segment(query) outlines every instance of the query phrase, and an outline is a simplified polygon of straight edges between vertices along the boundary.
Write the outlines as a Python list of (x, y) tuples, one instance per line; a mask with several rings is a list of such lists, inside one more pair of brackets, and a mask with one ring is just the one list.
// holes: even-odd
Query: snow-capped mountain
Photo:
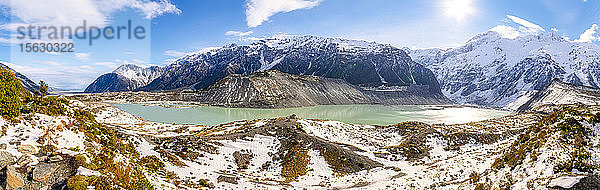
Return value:
[(535, 90), (541, 90), (550, 83), (552, 79), (557, 78), (569, 83), (597, 87), (600, 83), (600, 47), (592, 43), (586, 42), (573, 42), (565, 39), (554, 32), (518, 36), (513, 38), (506, 37), (495, 31), (490, 31), (477, 35), (460, 47), (448, 49), (436, 49), (414, 50), (405, 49), (415, 61), (424, 65), (435, 73), (439, 81), (444, 94), (458, 103), (463, 103), (497, 107), (505, 107), (530, 91)]
[(136, 65), (130, 64), (120, 66), (111, 73), (105, 74), (96, 79), (96, 80), (85, 89), (85, 92), (92, 93), (104, 92), (119, 91), (131, 91), (138, 88), (146, 85), (161, 75), (163, 71), (163, 68), (157, 66), (147, 67), (141, 67)]
[(34, 93), (40, 89), (39, 85), (34, 82), (21, 73), (17, 72), (6, 65), (6, 63), (0, 61), (0, 69), (4, 69), (9, 70), (14, 72), (16, 76), (21, 82), (24, 87), (29, 91), (33, 93)]
[(441, 93), (436, 78), (430, 70), (415, 62), (402, 50), (392, 46), (363, 41), (307, 36), (279, 36), (257, 41), (247, 45), (230, 44), (222, 47), (189, 55), (179, 59), (172, 64), (165, 67), (165, 73), (140, 90), (149, 91), (168, 90), (182, 88), (202, 89), (231, 74), (237, 74), (248, 75), (258, 71), (273, 70), (278, 70), (286, 73), (298, 75), (311, 75), (343, 79), (352, 84), (363, 86), (398, 85), (427, 85), (432, 93)]

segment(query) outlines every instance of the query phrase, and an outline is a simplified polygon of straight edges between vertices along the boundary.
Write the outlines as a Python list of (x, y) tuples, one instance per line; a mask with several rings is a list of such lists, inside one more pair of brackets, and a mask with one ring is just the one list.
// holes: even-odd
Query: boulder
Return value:
[(18, 162), (16, 162), (19, 167), (23, 167), (32, 162), (33, 162), (33, 160), (30, 156), (26, 155), (24, 155), (20, 157), (17, 161)]
[(34, 180), (39, 181), (43, 181), (50, 176), (57, 170), (58, 166), (58, 164), (52, 163), (41, 163), (43, 164), (38, 164), (34, 169), (32, 173), (32, 176)]
[(38, 153), (38, 150), (36, 146), (32, 145), (18, 145), (17, 148), (18, 151), (24, 154), (31, 154), (33, 155)]
[(225, 182), (233, 184), (238, 184), (238, 182), (239, 178), (237, 177), (233, 177), (222, 175), (220, 175), (217, 179), (218, 183)]
[(239, 169), (248, 169), (249, 164), (253, 157), (253, 154), (251, 153), (243, 153), (246, 151), (241, 152), (239, 151), (235, 151), (233, 154), (234, 159), (235, 157), (235, 162)]
[(0, 168), (3, 168), (9, 165), (11, 165), (15, 163), (16, 157), (11, 154), (5, 151), (0, 151)]
[(17, 189), (23, 186), (24, 186), (24, 178), (22, 174), (16, 171), (16, 169), (12, 166), (8, 166), (6, 169), (6, 189)]
[(58, 162), (63, 160), (63, 157), (59, 155), (56, 155), (49, 158), (50, 163), (51, 162)]

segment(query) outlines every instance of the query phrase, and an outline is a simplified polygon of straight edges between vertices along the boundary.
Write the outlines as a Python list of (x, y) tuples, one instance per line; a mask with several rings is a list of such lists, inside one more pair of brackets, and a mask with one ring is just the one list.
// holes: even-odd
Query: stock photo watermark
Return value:
[(82, 40), (86, 40), (89, 46), (93, 45), (96, 40), (119, 40), (123, 39), (132, 40), (143, 40), (147, 38), (147, 31), (146, 27), (140, 25), (136, 25), (129, 19), (125, 25), (109, 26), (102, 27), (94, 26), (88, 26), (86, 20), (84, 20), (81, 25), (75, 27), (71, 26), (48, 26), (38, 25), (18, 26), (16, 29), (16, 35), (15, 39), (23, 43), (18, 43), (20, 48), (20, 52), (74, 52), (75, 46), (74, 42), (63, 42), (66, 40), (71, 40), (75, 39)]

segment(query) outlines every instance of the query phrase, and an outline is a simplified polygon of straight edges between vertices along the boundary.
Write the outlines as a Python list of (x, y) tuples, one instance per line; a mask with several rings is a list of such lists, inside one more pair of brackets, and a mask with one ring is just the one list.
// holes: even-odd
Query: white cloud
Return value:
[(246, 14), (247, 25), (250, 27), (256, 27), (260, 25), (264, 22), (269, 20), (269, 16), (270, 17), (278, 13), (289, 12), (300, 9), (309, 9), (314, 7), (320, 4), (323, 0), (247, 0), (246, 7), (247, 5)]
[(167, 50), (166, 52), (165, 50), (165, 55), (172, 57), (182, 57), (188, 54), (189, 54), (189, 53), (177, 51), (175, 50)]
[(518, 17), (510, 15), (505, 15), (514, 22), (522, 26), (518, 27), (520, 31), (525, 33), (536, 34), (540, 32), (544, 32), (545, 30), (541, 27), (540, 26), (528, 21)]
[(92, 65), (104, 66), (111, 69), (116, 69), (119, 65), (119, 64), (112, 62), (97, 62)]
[(90, 60), (90, 57), (91, 53), (75, 53), (75, 54), (74, 58), (78, 59), (80, 61), (86, 62)]
[(94, 26), (99, 28), (106, 26), (111, 22), (110, 18), (115, 12), (126, 9), (132, 9), (139, 12), (146, 18), (150, 19), (164, 14), (171, 13), (179, 14), (181, 11), (167, 0), (154, 1), (148, 0), (26, 0), (0, 0), (0, 7), (5, 8), (10, 8), (10, 15), (14, 18), (11, 23), (0, 24), (0, 29), (10, 31), (16, 31), (17, 27), (22, 26), (68, 26), (75, 28), (82, 25), (85, 19), (87, 27)]
[(119, 10), (125, 8), (132, 8), (140, 11), (144, 15), (146, 19), (151, 19), (161, 15), (171, 13), (179, 14), (182, 12), (176, 6), (172, 4), (167, 0), (152, 1), (148, 0), (97, 0), (98, 4), (101, 10), (108, 12), (111, 12), (115, 10)]
[(124, 54), (130, 55), (134, 55), (135, 53), (131, 51), (125, 51)]
[(145, 62), (145, 61), (137, 59), (134, 59), (130, 61), (128, 60), (123, 60), (117, 59), (114, 61), (122, 64), (133, 64), (137, 65), (144, 64)]
[(83, 88), (92, 81), (100, 74), (98, 70), (86, 65), (80, 66), (70, 66), (51, 61), (31, 61), (34, 63), (41, 63), (34, 66), (6, 63), (5, 64), (11, 68), (27, 76), (34, 81), (44, 80), (50, 84), (50, 86), (62, 89), (81, 89)]
[(61, 53), (55, 52), (44, 52), (51, 55), (63, 55)]
[(254, 32), (252, 31), (243, 32), (239, 31), (227, 31), (225, 34), (225, 35), (230, 36), (234, 36), (241, 37), (250, 35)]
[(597, 24), (593, 24), (592, 26), (583, 33), (580, 35), (579, 39), (573, 41), (578, 42), (585, 42), (600, 41), (600, 36), (597, 35), (597, 32), (599, 28)]
[(266, 38), (258, 37), (243, 37), (245, 38), (241, 38), (240, 41), (245, 42), (253, 42), (261, 40), (263, 40)]
[(521, 35), (520, 34), (515, 28), (509, 26), (503, 25), (499, 25), (491, 29), (490, 30), (490, 31), (494, 31), (498, 33), (504, 38), (513, 39), (514, 39)]

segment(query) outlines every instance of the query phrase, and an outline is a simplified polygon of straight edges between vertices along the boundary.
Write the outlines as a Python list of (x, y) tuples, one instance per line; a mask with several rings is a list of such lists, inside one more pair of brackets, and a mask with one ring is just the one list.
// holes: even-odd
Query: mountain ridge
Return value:
[(125, 64), (120, 66), (110, 73), (104, 74), (99, 77), (86, 88), (83, 92), (90, 93), (106, 92), (117, 91), (131, 91), (146, 85), (150, 82), (156, 78), (161, 74), (163, 69), (157, 66), (145, 67), (138, 66), (133, 64)]
[[(285, 36), (256, 41), (248, 45), (231, 44), (206, 52), (188, 55), (179, 59), (172, 64), (165, 67), (165, 74), (156, 79), (146, 86), (138, 89), (143, 91), (171, 90), (189, 86), (194, 89), (201, 89), (230, 74), (238, 74), (247, 75), (257, 71), (272, 70), (279, 70), (286, 73), (301, 75), (313, 75), (331, 78), (341, 78), (353, 84), (358, 85), (400, 84), (404, 85), (415, 84), (423, 84), (430, 85), (432, 92), (438, 91), (439, 85), (432, 72), (422, 66), (412, 61), (408, 55), (402, 50), (392, 46), (362, 41), (333, 38), (326, 38), (311, 36)], [(178, 76), (185, 76), (185, 79)]]
[(565, 39), (554, 32), (543, 33), (534, 35), (523, 35), (513, 39), (502, 37), (498, 32), (492, 31), (487, 32), (476, 35), (461, 46), (442, 50), (434, 48), (430, 49), (414, 50), (404, 48), (415, 61), (421, 63), (434, 72), (440, 83), (443, 93), (451, 99), (459, 103), (496, 107), (505, 107), (517, 100), (524, 94), (532, 90), (541, 90), (555, 78), (574, 84), (598, 87), (600, 76), (600, 47), (592, 43), (578, 42), (572, 42)]
[(15, 73), (15, 76), (20, 80), (22, 84), (29, 92), (34, 93), (38, 92), (40, 88), (40, 86), (34, 82), (24, 75), (7, 66), (5, 62), (0, 61), (0, 69), (6, 69)]
[(522, 112), (534, 109), (540, 106), (549, 105), (571, 104), (575, 104), (598, 105), (600, 102), (600, 88), (588, 87), (590, 86), (577, 85), (563, 82), (559, 79), (555, 79), (543, 90), (539, 91), (532, 96), (529, 100), (520, 106), (519, 106), (518, 110)]

